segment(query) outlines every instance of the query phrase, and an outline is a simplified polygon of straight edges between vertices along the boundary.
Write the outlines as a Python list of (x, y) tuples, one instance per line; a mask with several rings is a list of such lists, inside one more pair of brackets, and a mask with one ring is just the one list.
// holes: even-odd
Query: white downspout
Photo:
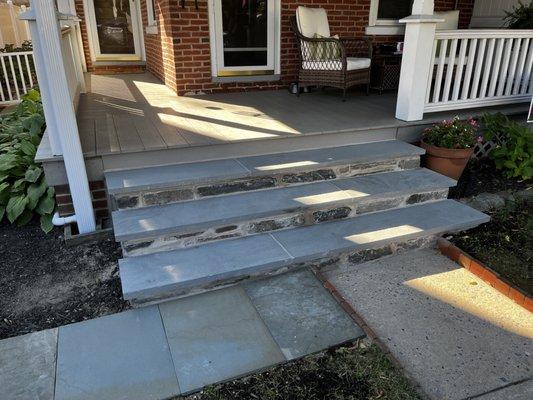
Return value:
[(56, 211), (53, 216), (52, 221), (53, 225), (56, 226), (63, 226), (72, 223), (76, 223), (77, 221), (76, 215), (73, 215), (65, 217), (61, 217), (59, 216), (59, 212)]

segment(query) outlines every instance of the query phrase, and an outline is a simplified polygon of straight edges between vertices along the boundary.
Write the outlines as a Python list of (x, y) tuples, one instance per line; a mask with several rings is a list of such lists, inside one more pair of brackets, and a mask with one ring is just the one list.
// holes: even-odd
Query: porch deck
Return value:
[[(228, 93), (199, 96), (177, 96), (150, 73), (122, 75), (87, 75), (87, 93), (81, 96), (78, 111), (78, 124), (84, 154), (89, 157), (123, 153), (141, 152), (164, 149), (200, 146), (256, 140), (340, 132), (350, 132), (388, 129), (395, 138), (402, 128), (417, 125), (425, 125), (459, 113), (455, 112), (430, 114), (428, 118), (417, 122), (405, 122), (395, 119), (396, 95), (392, 93), (366, 96), (360, 91), (351, 92), (346, 102), (342, 102), (338, 90), (329, 90), (303, 94), (298, 98), (284, 90)], [(527, 107), (522, 104), (504, 108), (508, 111), (525, 111)], [(470, 115), (476, 110), (466, 110), (458, 114)]]

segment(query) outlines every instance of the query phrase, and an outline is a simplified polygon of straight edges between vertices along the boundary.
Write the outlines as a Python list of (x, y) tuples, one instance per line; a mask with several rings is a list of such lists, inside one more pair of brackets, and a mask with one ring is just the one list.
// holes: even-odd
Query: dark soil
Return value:
[(128, 307), (122, 296), (117, 261), (120, 256), (120, 247), (111, 239), (96, 243), (67, 247), (64, 241), (62, 228), (56, 228), (48, 234), (44, 234), (40, 229), (38, 221), (34, 221), (25, 226), (10, 225), (4, 220), (0, 225), (0, 339), (59, 326), (121, 311)]
[(190, 400), (248, 400), (252, 399), (265, 400), (366, 400), (377, 399), (402, 400), (421, 399), (406, 379), (376, 346), (367, 347), (362, 341), (352, 345), (336, 348), (273, 368), (261, 373), (207, 388), (201, 392), (181, 399)]
[(497, 210), (491, 213), (491, 221), (476, 228), (455, 234), (449, 238), (458, 247), (484, 263), (512, 283), (533, 296), (533, 203), (511, 203), (505, 208)]
[(532, 181), (528, 182), (515, 178), (509, 178), (504, 175), (502, 170), (496, 169), (493, 161), (489, 159), (475, 160), (470, 161), (458, 182), (457, 186), (450, 189), (450, 198), (459, 198), (470, 197), (484, 192), (493, 193), (507, 191), (512, 192), (524, 190), (533, 186)]

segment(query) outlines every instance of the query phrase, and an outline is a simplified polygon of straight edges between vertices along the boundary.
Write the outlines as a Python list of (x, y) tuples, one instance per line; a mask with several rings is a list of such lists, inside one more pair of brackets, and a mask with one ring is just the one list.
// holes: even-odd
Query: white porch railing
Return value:
[(0, 53), (0, 105), (8, 105), (18, 103), (23, 95), (36, 84), (36, 78), (32, 51)]
[(77, 16), (58, 13), (53, 0), (34, 0), (30, 10), (20, 17), (28, 21), (33, 44), (35, 66), (41, 94), (50, 144), (54, 155), (62, 155), (74, 207), (79, 233), (86, 233), (96, 230), (94, 213), (83, 154), (80, 141), (76, 117), (76, 109), (79, 95), (84, 89), (83, 66), (77, 38), (79, 27)]
[(533, 60), (533, 30), (450, 30), (436, 31), (437, 24), (444, 21), (434, 14), (434, 0), (414, 0), (412, 15), (399, 21), (406, 24), (402, 65), (396, 111), (396, 117), (406, 121), (422, 120), (425, 112), (432, 112), (530, 101), (533, 90), (532, 74)]
[(432, 57), (434, 68), (430, 68), (424, 111), (427, 112), (467, 108), (530, 101), (533, 90), (533, 77), (531, 73), (533, 62), (533, 30), (451, 30), (447, 31), (436, 31)]

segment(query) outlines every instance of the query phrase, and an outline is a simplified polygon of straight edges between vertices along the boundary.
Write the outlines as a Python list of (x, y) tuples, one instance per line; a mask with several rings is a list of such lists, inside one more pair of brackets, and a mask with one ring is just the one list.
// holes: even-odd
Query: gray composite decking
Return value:
[[(395, 119), (396, 93), (364, 95), (361, 91), (354, 90), (343, 103), (337, 90), (319, 91), (303, 94), (298, 98), (285, 90), (226, 93), (196, 96), (177, 96), (151, 73), (119, 75), (87, 75), (87, 93), (81, 95), (77, 114), (81, 144), (86, 157), (228, 143), (348, 131), (365, 131), (382, 128), (391, 129), (391, 139), (395, 138), (397, 132), (415, 124), (426, 125), (458, 114), (463, 116), (476, 115), (476, 110), (467, 110), (428, 114), (423, 121), (408, 123)], [(506, 110), (527, 111), (524, 105), (505, 106)]]

